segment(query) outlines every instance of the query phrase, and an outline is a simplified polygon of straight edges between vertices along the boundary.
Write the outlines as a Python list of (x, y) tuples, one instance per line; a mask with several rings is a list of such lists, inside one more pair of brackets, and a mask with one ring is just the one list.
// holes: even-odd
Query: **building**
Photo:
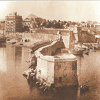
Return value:
[(46, 84), (47, 86), (54, 85), (56, 86), (54, 87), (70, 86), (74, 86), (78, 85), (77, 72), (77, 61), (76, 57), (72, 54), (63, 53), (60, 55), (55, 55), (54, 57), (54, 55), (57, 51), (57, 49), (62, 48), (64, 48), (65, 47), (63, 41), (61, 40), (59, 41), (55, 41), (49, 45), (42, 47), (35, 52), (35, 54), (37, 58), (37, 73), (36, 71), (37, 75), (36, 76), (37, 80), (41, 82)]
[(6, 29), (5, 28), (5, 20), (0, 20), (0, 30)]
[(78, 35), (78, 39), (79, 41), (77, 42), (88, 43), (95, 43), (96, 42), (95, 35), (94, 34), (90, 34), (87, 30), (81, 30), (81, 31)]
[(96, 42), (94, 33), (94, 29), (93, 28), (90, 30), (87, 28), (83, 28), (79, 26), (75, 26), (73, 31), (76, 41), (76, 42), (83, 43), (92, 43)]
[(46, 21), (46, 20), (36, 16), (32, 14), (31, 14), (23, 20), (23, 31), (34, 32), (32, 31), (36, 28), (40, 28), (39, 27), (43, 28), (44, 21), (45, 23)]
[(11, 13), (5, 17), (5, 32), (9, 32), (7, 33), (11, 32), (15, 33), (16, 32), (22, 32), (22, 16), (17, 15), (17, 12), (13, 12), (15, 13)]
[(5, 20), (0, 20), (0, 34), (4, 34), (5, 26)]
[(36, 25), (35, 17), (36, 18), (38, 17), (32, 14), (31, 14), (23, 20), (23, 31), (25, 31), (32, 32), (32, 31), (35, 26), (33, 25)]
[(99, 35), (100, 35), (100, 24), (95, 24), (96, 34)]
[(33, 24), (36, 22), (34, 20), (27, 18), (25, 20), (24, 18), (23, 25), (23, 31), (27, 31), (32, 32), (33, 28)]

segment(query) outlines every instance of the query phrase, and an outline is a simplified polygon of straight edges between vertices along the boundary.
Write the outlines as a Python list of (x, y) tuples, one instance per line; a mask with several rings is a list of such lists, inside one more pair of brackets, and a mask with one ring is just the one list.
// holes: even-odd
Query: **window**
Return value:
[(39, 68), (39, 74), (41, 74), (41, 70)]
[(72, 65), (72, 70), (77, 70), (77, 62), (73, 62)]
[(63, 82), (62, 81), (62, 77), (59, 77), (59, 83)]

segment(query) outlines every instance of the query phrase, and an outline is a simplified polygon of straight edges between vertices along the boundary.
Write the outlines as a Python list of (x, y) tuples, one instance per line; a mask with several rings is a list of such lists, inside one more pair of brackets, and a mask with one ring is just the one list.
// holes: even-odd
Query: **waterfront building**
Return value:
[(5, 20), (0, 20), (0, 30), (6, 29), (5, 28)]
[(7, 33), (11, 32), (15, 33), (16, 32), (22, 32), (22, 16), (18, 15), (17, 12), (13, 12), (15, 13), (11, 13), (5, 17), (5, 32), (9, 32)]
[(32, 14), (31, 14), (23, 20), (23, 31), (25, 31), (32, 32), (34, 27), (36, 27), (33, 25), (36, 25), (35, 17), (36, 18), (38, 17)]
[(89, 30), (88, 28), (83, 28), (79, 26), (75, 26), (73, 32), (74, 35), (77, 43), (78, 42), (81, 43), (79, 42), (84, 43), (92, 43), (96, 42), (94, 32), (93, 33), (94, 29)]
[(95, 43), (96, 42), (95, 35), (94, 34), (90, 34), (87, 30), (81, 30), (81, 31), (78, 35), (79, 40), (78, 38), (79, 42), (86, 43)]
[(96, 24), (94, 25), (96, 30), (96, 34), (100, 35), (100, 24)]

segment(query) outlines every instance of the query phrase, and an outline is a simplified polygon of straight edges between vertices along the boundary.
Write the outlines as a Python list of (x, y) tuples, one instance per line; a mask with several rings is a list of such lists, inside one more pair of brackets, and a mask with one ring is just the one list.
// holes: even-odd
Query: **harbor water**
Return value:
[[(78, 87), (65, 87), (57, 89), (55, 92), (46, 93), (40, 90), (39, 89), (35, 84), (33, 81), (27, 81), (27, 80), (22, 74), (24, 71), (28, 69), (29, 65), (29, 63), (25, 62), (29, 59), (30, 55), (29, 52), (29, 48), (25, 47), (15, 47), (11, 45), (7, 45), (6, 47), (0, 47), (0, 100), (100, 100), (100, 61), (100, 51), (92, 52), (94, 51), (89, 52), (89, 55), (84, 54), (83, 56), (77, 56), (78, 61), (77, 62), (77, 70), (79, 85)], [(80, 94), (80, 85), (82, 85), (85, 84), (89, 86), (89, 91), (86, 92), (82, 94)]]

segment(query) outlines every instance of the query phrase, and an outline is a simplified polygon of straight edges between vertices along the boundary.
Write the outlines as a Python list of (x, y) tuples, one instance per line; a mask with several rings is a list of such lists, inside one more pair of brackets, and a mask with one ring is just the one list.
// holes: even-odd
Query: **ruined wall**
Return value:
[(51, 44), (42, 49), (41, 52), (43, 55), (48, 55), (53, 56), (55, 53), (56, 49), (60, 48), (64, 48), (65, 46), (63, 42), (64, 41), (58, 41), (56, 42), (56, 41)]

